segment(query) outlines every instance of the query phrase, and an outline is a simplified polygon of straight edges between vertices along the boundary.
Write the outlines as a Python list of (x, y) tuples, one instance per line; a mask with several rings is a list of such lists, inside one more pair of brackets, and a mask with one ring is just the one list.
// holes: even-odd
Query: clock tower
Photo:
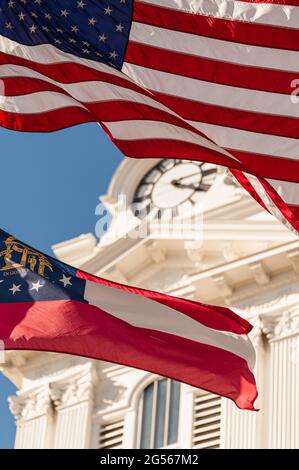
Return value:
[[(228, 305), (254, 324), (252, 338), (257, 354), (256, 374), (259, 390), (258, 414), (239, 410), (228, 400), (148, 372), (79, 357), (39, 352), (8, 352), (3, 371), (18, 388), (17, 395), (10, 397), (10, 407), (17, 424), (16, 448), (224, 448), (299, 448), (299, 395), (294, 387), (299, 380), (299, 240), (262, 209), (222, 169), (210, 164), (185, 160), (125, 160), (119, 166), (96, 212), (101, 223), (105, 208), (112, 217), (108, 231), (98, 229), (106, 224), (97, 224), (98, 239), (92, 234), (83, 234), (74, 239), (61, 242), (53, 247), (55, 255), (63, 261), (97, 275), (117, 281), (217, 305)], [(169, 231), (164, 220), (175, 221)]]

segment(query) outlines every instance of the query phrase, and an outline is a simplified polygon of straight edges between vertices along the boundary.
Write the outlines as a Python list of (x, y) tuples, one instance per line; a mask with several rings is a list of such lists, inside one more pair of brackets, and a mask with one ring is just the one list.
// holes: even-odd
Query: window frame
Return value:
[[(170, 409), (171, 387), (173, 380), (169, 378), (162, 378), (164, 377), (152, 380), (143, 388), (138, 400), (137, 413), (137, 419), (136, 448), (141, 449), (142, 430), (143, 414), (144, 394), (146, 389), (152, 385), (153, 387), (153, 395), (151, 419), (151, 424), (150, 447), (147, 449), (153, 449), (157, 448), (161, 449), (170, 448), (176, 448), (179, 442), (179, 435), (181, 411), (182, 384), (180, 384), (180, 394), (178, 408), (177, 440), (169, 445), (168, 440)], [(159, 382), (163, 381), (164, 379), (167, 385), (166, 392), (164, 426), (163, 445), (159, 447), (155, 447), (157, 404)]]

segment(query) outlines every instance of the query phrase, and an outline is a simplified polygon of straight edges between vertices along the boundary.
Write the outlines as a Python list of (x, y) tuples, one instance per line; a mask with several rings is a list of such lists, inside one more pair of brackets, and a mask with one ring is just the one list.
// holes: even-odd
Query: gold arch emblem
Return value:
[(38, 252), (24, 245), (20, 242), (15, 239), (14, 237), (10, 236), (5, 241), (6, 250), (0, 251), (0, 271), (5, 271), (17, 268), (24, 268), (43, 276), (45, 275), (45, 270), (46, 268), (53, 272), (53, 267), (45, 256)]

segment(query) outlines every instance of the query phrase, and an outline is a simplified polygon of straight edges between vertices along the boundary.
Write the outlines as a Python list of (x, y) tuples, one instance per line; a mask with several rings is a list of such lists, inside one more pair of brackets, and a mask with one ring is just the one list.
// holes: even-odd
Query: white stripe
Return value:
[(228, 152), (220, 148), (208, 140), (190, 131), (168, 123), (145, 120), (132, 120), (134, 121), (111, 122), (104, 122), (105, 125), (116, 139), (120, 139), (125, 141), (130, 140), (136, 141), (146, 139), (170, 139), (178, 141), (184, 141), (209, 148), (232, 158), (233, 158)]
[(288, 204), (295, 205), (299, 205), (299, 200), (298, 183), (293, 182), (289, 182), (278, 180), (267, 179), (267, 180), (271, 185), (284, 201)]
[(229, 332), (219, 331), (207, 327), (187, 316), (169, 307), (147, 298), (126, 291), (120, 290), (89, 281), (86, 284), (84, 297), (89, 303), (122, 320), (136, 327), (160, 331), (171, 334), (228, 351), (246, 360), (250, 368), (253, 369), (255, 360), (255, 351), (247, 335), (240, 335)]
[(298, 139), (270, 135), (253, 132), (249, 132), (233, 128), (191, 121), (187, 121), (193, 126), (202, 132), (218, 144), (219, 146), (227, 148), (231, 150), (239, 150), (286, 158), (297, 160), (299, 159), (298, 143)]
[(23, 45), (10, 39), (0, 35), (0, 51), (7, 54), (41, 64), (55, 64), (74, 63), (80, 65), (102, 72), (117, 76), (132, 82), (132, 80), (116, 69), (105, 64), (91, 60), (85, 59), (63, 51), (50, 44), (31, 46)]
[(187, 33), (174, 31), (141, 23), (133, 22), (129, 40), (139, 43), (146, 44), (166, 50), (174, 51), (195, 56), (203, 57), (224, 62), (235, 63), (241, 65), (299, 72), (299, 52), (242, 44), (239, 43), (204, 37)]
[(31, 94), (13, 97), (0, 96), (0, 109), (7, 112), (23, 114), (36, 114), (69, 107), (76, 107), (86, 109), (84, 106), (74, 99), (61, 93), (55, 92), (39, 92)]
[(299, 28), (299, 8), (293, 6), (263, 3), (251, 3), (243, 1), (231, 0), (142, 0), (137, 3), (145, 3), (166, 8), (209, 16), (217, 18), (225, 18), (231, 20), (235, 20), (293, 28)]
[[(131, 90), (104, 82), (86, 82), (71, 84), (61, 84), (27, 68), (19, 66), (0, 66), (0, 77), (13, 75), (30, 77), (43, 79), (50, 83), (57, 85), (69, 93), (72, 97), (68, 97), (61, 93), (49, 91), (38, 92), (14, 97), (10, 96), (0, 96), (0, 109), (4, 111), (24, 114), (28, 113), (33, 114), (50, 111), (69, 106), (76, 106), (84, 108), (77, 100), (83, 103), (96, 102), (120, 99), (147, 104), (166, 111), (174, 115), (168, 108), (145, 96)], [(225, 155), (230, 156), (228, 152), (214, 144), (207, 139), (192, 132), (171, 124), (153, 121), (133, 120), (134, 121), (105, 123), (115, 138), (126, 140), (148, 138), (170, 138), (176, 140), (188, 141), (217, 151)]]
[(139, 82), (143, 86), (153, 91), (161, 92), (167, 94), (214, 105), (220, 105), (226, 107), (245, 111), (277, 115), (295, 117), (299, 117), (299, 106), (295, 106), (292, 102), (289, 95), (276, 93), (266, 92), (208, 82), (166, 72), (159, 71), (136, 65), (126, 63), (124, 69), (134, 80)]
[(259, 197), (260, 197), (271, 214), (277, 219), (298, 237), (298, 232), (290, 223), (285, 217), (284, 215), (268, 193), (263, 186), (255, 176), (245, 173), (244, 174), (245, 178), (247, 178), (253, 187)]
[[(174, 116), (179, 116), (162, 104), (142, 94), (130, 89), (105, 82), (101, 80), (81, 82), (71, 84), (67, 84), (60, 82), (54, 80), (29, 68), (11, 64), (6, 64), (1, 66), (0, 67), (0, 78), (9, 77), (22, 77), (38, 79), (42, 80), (46, 82), (60, 87), (75, 99), (85, 103), (107, 101), (119, 100), (137, 103), (146, 104), (157, 109), (165, 111)], [(0, 93), (5, 95), (5, 90), (0, 89)], [(34, 101), (34, 94), (31, 95)]]

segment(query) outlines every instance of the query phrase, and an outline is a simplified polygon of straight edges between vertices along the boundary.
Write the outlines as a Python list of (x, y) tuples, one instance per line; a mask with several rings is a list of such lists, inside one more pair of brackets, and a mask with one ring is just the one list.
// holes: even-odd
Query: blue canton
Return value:
[(132, 17), (133, 0), (72, 0), (68, 1), (62, 0), (1, 0), (0, 17), (0, 34), (19, 43), (29, 45), (51, 44), (63, 51), (85, 58), (106, 63), (121, 70), (129, 37)]
[(0, 230), (0, 303), (34, 302), (38, 301), (61, 300), (66, 300), (70, 299), (85, 302), (84, 298), (85, 280), (77, 278), (75, 269), (41, 253), (17, 240), (5, 232)]

